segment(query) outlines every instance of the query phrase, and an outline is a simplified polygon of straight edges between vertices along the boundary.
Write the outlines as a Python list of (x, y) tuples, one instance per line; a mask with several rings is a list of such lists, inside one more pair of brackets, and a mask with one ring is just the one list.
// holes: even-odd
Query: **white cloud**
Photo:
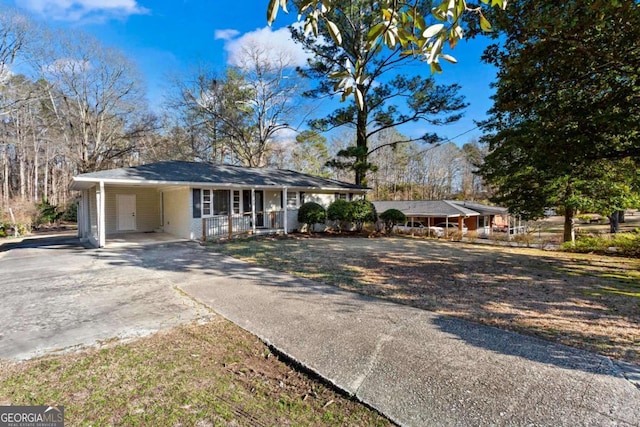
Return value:
[[(271, 53), (275, 59), (283, 55), (288, 56), (291, 66), (305, 66), (309, 54), (305, 52), (301, 46), (293, 41), (287, 28), (282, 28), (274, 31), (269, 27), (265, 27), (244, 34), (239, 37), (225, 39), (225, 50), (228, 54), (227, 63), (236, 66), (241, 66), (243, 62), (244, 51), (250, 47), (258, 46)], [(222, 30), (230, 34), (230, 30)]]
[(74, 21), (89, 19), (103, 19), (111, 17), (124, 17), (132, 15), (149, 13), (149, 10), (139, 5), (136, 0), (22, 0), (19, 5), (31, 11), (57, 20)]
[(214, 34), (214, 38), (217, 40), (230, 40), (236, 37), (240, 34), (240, 32), (234, 29), (224, 29), (220, 30), (216, 30)]

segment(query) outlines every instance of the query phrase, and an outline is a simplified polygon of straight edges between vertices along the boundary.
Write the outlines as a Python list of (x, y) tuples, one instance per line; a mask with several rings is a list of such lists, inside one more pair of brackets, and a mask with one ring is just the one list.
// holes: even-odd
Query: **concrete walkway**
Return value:
[[(345, 292), (333, 287), (252, 266), (228, 257), (200, 250), (198, 266), (191, 264), (188, 275), (167, 271), (169, 275), (180, 274), (180, 288), (191, 296), (262, 339), (290, 357), (386, 415), (399, 424), (408, 426), (465, 425), (640, 426), (640, 390), (624, 377), (620, 367), (607, 358), (513, 333), (441, 316), (426, 311)], [(626, 366), (627, 374), (634, 375), (635, 366)]]

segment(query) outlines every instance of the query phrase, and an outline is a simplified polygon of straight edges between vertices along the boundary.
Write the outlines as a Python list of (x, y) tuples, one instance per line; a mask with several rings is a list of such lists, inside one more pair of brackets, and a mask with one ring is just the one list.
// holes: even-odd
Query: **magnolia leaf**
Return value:
[(268, 25), (271, 25), (275, 20), (280, 6), (279, 1), (280, 0), (270, 0), (267, 11), (267, 21)]
[(480, 25), (482, 30), (486, 32), (491, 32), (492, 30), (492, 28), (490, 22), (482, 15), (480, 15)]
[(446, 21), (447, 13), (447, 6), (446, 2), (441, 3), (438, 7), (432, 9), (432, 15), (437, 19), (441, 21)]
[(356, 88), (355, 91), (356, 104), (361, 111), (364, 107), (364, 100), (362, 92), (358, 89), (360, 88)]
[(447, 54), (444, 54), (440, 55), (441, 58), (451, 63), (457, 63), (458, 61), (453, 57)]
[(307, 20), (304, 25), (304, 26), (303, 30), (305, 35), (309, 35), (313, 30), (312, 24), (310, 20)]
[(389, 30), (384, 34), (385, 42), (389, 49), (393, 49), (395, 47), (396, 43), (397, 42), (396, 37), (393, 31)]
[(288, 13), (287, 6), (287, 0), (280, 0), (280, 6), (282, 9), (284, 13)]
[(427, 28), (422, 34), (423, 38), (428, 39), (433, 37), (439, 33), (444, 27), (444, 24), (436, 24)]
[(371, 41), (373, 41), (379, 37), (383, 32), (388, 23), (382, 22), (381, 22), (372, 27), (367, 35), (367, 39)]
[(339, 46), (342, 44), (342, 37), (339, 29), (337, 25), (333, 22), (327, 19), (325, 19), (327, 26), (328, 32), (329, 30), (330, 35), (336, 44)]
[(442, 69), (438, 62), (433, 61), (435, 62), (431, 62), (430, 67), (431, 65), (431, 73), (433, 74), (438, 73), (442, 73)]
[(355, 80), (356, 84), (361, 85), (359, 84), (364, 84), (368, 78), (368, 76), (366, 75), (359, 75)]

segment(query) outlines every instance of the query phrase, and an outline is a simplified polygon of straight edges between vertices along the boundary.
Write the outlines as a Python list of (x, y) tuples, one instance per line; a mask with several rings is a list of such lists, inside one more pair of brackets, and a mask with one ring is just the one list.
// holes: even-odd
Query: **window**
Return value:
[(233, 193), (233, 213), (236, 214), (240, 213), (240, 191), (236, 190), (234, 190)]
[(287, 208), (296, 208), (299, 206), (298, 203), (298, 192), (287, 192)]
[(211, 212), (212, 202), (212, 191), (208, 189), (204, 189), (203, 191), (202, 189), (202, 215), (205, 216), (211, 216), (212, 210)]
[(335, 200), (347, 200), (347, 194), (345, 193), (335, 193), (334, 196), (335, 196)]
[(229, 190), (217, 190), (203, 189), (202, 192), (202, 204), (201, 202), (202, 216), (204, 217), (216, 215), (229, 215), (229, 210), (230, 194)]
[(213, 190), (213, 215), (229, 215), (230, 191), (228, 190)]

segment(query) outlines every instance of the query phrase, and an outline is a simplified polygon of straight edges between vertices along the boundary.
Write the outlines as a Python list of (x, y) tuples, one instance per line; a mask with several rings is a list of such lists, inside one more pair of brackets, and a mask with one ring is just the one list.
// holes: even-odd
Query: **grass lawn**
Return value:
[(241, 240), (212, 245), (211, 249), (267, 267), (365, 294), (501, 328), (515, 331), (570, 345), (629, 362), (640, 363), (640, 260), (626, 258), (544, 251), (533, 249), (501, 247), (398, 237), (373, 238), (375, 239), (292, 235), (287, 237)]
[(393, 425), (384, 417), (353, 400), (338, 393), (281, 361), (257, 338), (224, 320), (217, 318), (206, 324), (190, 324), (127, 343), (113, 343), (101, 349), (90, 349), (83, 352), (42, 358), (20, 363), (0, 362), (0, 405), (65, 405), (65, 426), (94, 425), (216, 426), (221, 425), (281, 426), (348, 425), (386, 426)]

